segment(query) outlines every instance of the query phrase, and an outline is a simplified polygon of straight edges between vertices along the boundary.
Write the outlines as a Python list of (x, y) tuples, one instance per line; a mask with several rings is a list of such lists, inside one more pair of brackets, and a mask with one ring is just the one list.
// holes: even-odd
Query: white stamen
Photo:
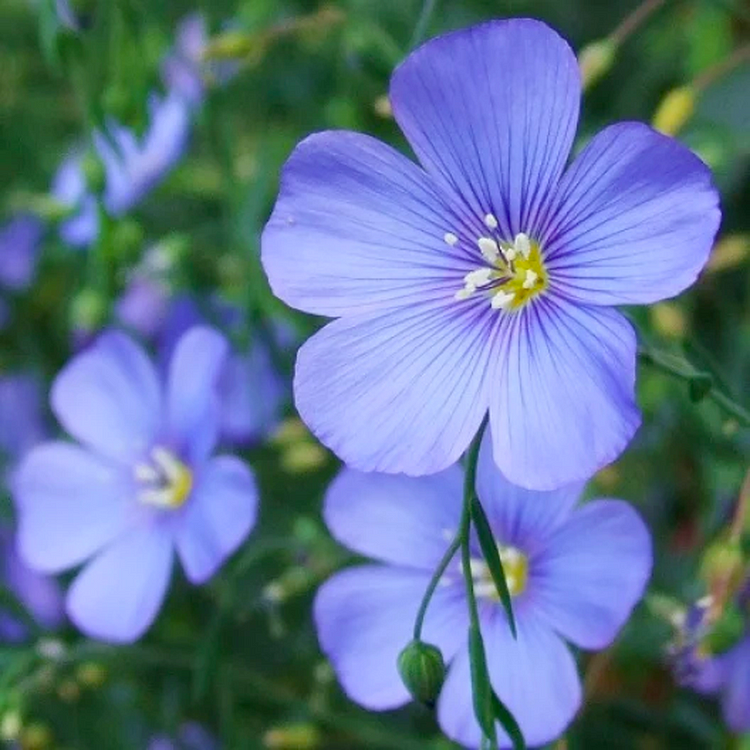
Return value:
[(514, 246), (515, 250), (521, 254), (524, 258), (528, 258), (531, 251), (531, 246), (529, 238), (525, 233), (520, 233), (515, 236)]
[(505, 259), (509, 262), (514, 261), (517, 256), (517, 252), (514, 247), (509, 247), (506, 249), (504, 249), (504, 253)]
[(531, 289), (534, 285), (539, 277), (537, 273), (532, 270), (527, 270), (525, 275), (525, 279), (523, 283), (523, 289)]
[(488, 213), (484, 218), (484, 222), (487, 227), (491, 229), (496, 229), (498, 226), (498, 222), (496, 218), (492, 213)]
[(457, 291), (454, 295), (454, 299), (458, 301), (462, 301), (468, 299), (477, 289), (467, 286)]
[(482, 237), (477, 240), (478, 246), (484, 258), (491, 263), (495, 263), (499, 257), (499, 248), (497, 242), (490, 238)]
[(143, 463), (135, 464), (134, 471), (134, 476), (137, 481), (144, 483), (155, 483), (159, 481), (160, 477), (158, 471), (148, 464)]
[(160, 445), (152, 449), (151, 454), (155, 464), (162, 470), (166, 478), (171, 482), (181, 475), (182, 466), (178, 459), (171, 453)]
[(454, 234), (450, 232), (444, 234), (444, 242), (450, 246), (455, 246), (458, 241), (458, 237)]
[(503, 309), (509, 306), (515, 298), (514, 294), (505, 292), (499, 289), (494, 295), (491, 300), (491, 307), (494, 309)]
[(492, 270), (488, 268), (481, 268), (465, 274), (464, 281), (467, 287), (472, 287), (474, 288), (483, 286), (487, 284), (491, 281)]

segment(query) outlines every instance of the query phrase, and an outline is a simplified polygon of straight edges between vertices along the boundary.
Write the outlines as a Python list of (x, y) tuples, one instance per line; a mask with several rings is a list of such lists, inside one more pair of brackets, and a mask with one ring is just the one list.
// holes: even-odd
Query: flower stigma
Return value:
[(134, 476), (140, 486), (138, 495), (138, 499), (143, 503), (165, 509), (176, 509), (182, 506), (189, 496), (193, 485), (193, 476), (191, 471), (174, 453), (163, 447), (157, 446), (152, 449), (150, 456), (150, 461), (136, 464), (134, 468)]
[[(498, 552), (502, 565), (509, 593), (513, 597), (520, 595), (526, 588), (528, 580), (528, 559), (526, 555), (515, 547), (510, 546), (498, 545)], [(499, 601), (499, 595), (489, 569), (485, 560), (474, 557), (471, 561), (471, 569), (475, 592), (478, 597)]]
[[(455, 293), (454, 298), (459, 301), (468, 299), (478, 292), (488, 292), (491, 307), (496, 310), (517, 311), (548, 288), (549, 281), (539, 244), (523, 233), (518, 233), (511, 244), (490, 236), (478, 237), (476, 243), (485, 265), (469, 272), (463, 278), (464, 286)], [(487, 214), (483, 221), (491, 235), (499, 224), (494, 214)], [(456, 246), (460, 240), (453, 232), (447, 232), (442, 239), (450, 246)]]

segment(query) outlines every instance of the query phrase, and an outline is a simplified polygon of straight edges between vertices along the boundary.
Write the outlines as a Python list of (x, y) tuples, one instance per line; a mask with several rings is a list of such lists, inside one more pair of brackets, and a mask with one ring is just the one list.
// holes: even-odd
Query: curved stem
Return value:
[(635, 9), (632, 13), (623, 20), (611, 34), (609, 38), (616, 44), (620, 45), (655, 11), (665, 4), (666, 0), (646, 0), (642, 4)]
[(421, 11), (407, 49), (411, 50), (422, 41), (426, 33), (428, 25), (437, 4), (437, 0), (424, 0)]

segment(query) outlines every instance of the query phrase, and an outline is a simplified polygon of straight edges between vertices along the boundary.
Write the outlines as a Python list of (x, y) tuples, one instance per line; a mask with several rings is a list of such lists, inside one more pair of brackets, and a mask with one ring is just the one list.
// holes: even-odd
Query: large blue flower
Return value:
[(683, 146), (639, 123), (616, 124), (599, 133), (566, 170), (577, 124), (581, 88), (576, 58), (566, 42), (548, 27), (532, 19), (492, 22), (435, 39), (414, 52), (394, 73), (390, 94), (394, 115), (421, 162), (421, 168), (377, 140), (348, 131), (313, 134), (299, 145), (285, 166), (279, 199), (263, 235), (263, 262), (276, 295), (299, 310), (338, 318), (301, 347), (294, 391), (300, 414), (319, 438), (355, 468), (416, 475), (444, 470), (462, 454), (489, 409), (496, 463), (513, 483), (544, 490), (587, 477), (621, 453), (640, 423), (634, 396), (636, 342), (632, 327), (612, 305), (652, 302), (675, 295), (693, 282), (707, 258), (720, 218), (717, 195), (705, 164)]

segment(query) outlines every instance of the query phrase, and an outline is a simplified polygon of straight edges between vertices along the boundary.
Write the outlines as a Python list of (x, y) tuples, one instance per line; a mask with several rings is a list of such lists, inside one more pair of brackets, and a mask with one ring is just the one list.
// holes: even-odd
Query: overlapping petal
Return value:
[(582, 494), (584, 483), (577, 482), (563, 486), (553, 491), (544, 492), (529, 490), (509, 482), (500, 471), (494, 459), (491, 429), (487, 429), (482, 441), (477, 469), (476, 489), (494, 533), (499, 542), (517, 547), (529, 555), (546, 546), (547, 540), (567, 518)]
[[(581, 686), (573, 656), (560, 638), (528, 612), (517, 611), (518, 637), (514, 639), (502, 610), (496, 608), (484, 618), (482, 625), (491, 683), (500, 700), (509, 708), (517, 722), (529, 747), (541, 746), (559, 736), (573, 719), (581, 700)], [(477, 748), (481, 746), (482, 736), (474, 714), (468, 651), (462, 650), (452, 664), (438, 704), (438, 718), (443, 731), (452, 739), (468, 747)], [(510, 739), (498, 723), (498, 740), (500, 747), (511, 747)]]
[(633, 608), (642, 596), (650, 575), (652, 563), (651, 541), (647, 528), (636, 511), (627, 503), (616, 500), (600, 500), (588, 504), (573, 514), (552, 536), (542, 554), (534, 559), (531, 574), (535, 610), (547, 624), (567, 640), (587, 649), (600, 649), (610, 644), (630, 615)]
[(496, 215), (502, 235), (508, 240), (521, 231), (533, 235), (544, 213), (548, 196), (562, 174), (576, 131), (580, 102), (580, 77), (575, 55), (566, 42), (545, 24), (528, 18), (486, 23), (430, 40), (408, 57), (394, 73), (389, 94), (396, 119), (426, 169), (454, 189), (471, 213), (481, 219), (488, 211)]
[(676, 295), (692, 283), (706, 262), (721, 218), (717, 191), (712, 182), (710, 170), (695, 154), (675, 140), (658, 133), (640, 123), (629, 122), (612, 125), (594, 137), (563, 177), (541, 236), (546, 253), (547, 266), (556, 288), (572, 299), (591, 304), (646, 304)]
[(220, 456), (210, 460), (203, 469), (196, 486), (177, 522), (175, 532), (176, 547), (188, 579), (194, 583), (202, 583), (212, 576), (231, 553), (235, 551), (248, 535), (257, 517), (258, 493), (252, 471), (239, 459), (232, 456)]
[(121, 469), (72, 444), (56, 442), (43, 444), (31, 450), (19, 465), (14, 481), (14, 495), (18, 511), (18, 545), (21, 556), (30, 567), (45, 572), (59, 572), (80, 563), (122, 533), (132, 522), (138, 509), (133, 501), (133, 487), (129, 477)]
[(228, 345), (225, 338), (214, 329), (204, 326), (195, 326), (184, 333), (175, 347), (169, 367), (167, 390), (167, 430), (172, 441), (194, 461), (206, 456), (214, 446), (218, 433), (219, 403), (218, 384), (228, 353)]
[(727, 682), (722, 700), (722, 704), (726, 721), (733, 731), (740, 733), (750, 731), (750, 635), (731, 651), (731, 661), (729, 661), (729, 654), (725, 655)]
[(75, 357), (59, 374), (54, 382), (51, 394), (52, 409), (68, 433), (97, 452), (112, 459), (128, 462), (138, 459), (151, 444), (159, 428), (162, 414), (160, 386), (153, 366), (143, 350), (124, 334), (112, 331), (102, 335), (91, 348)]
[(496, 357), (498, 366), (491, 393), (490, 411), (495, 461), (510, 482), (532, 489), (551, 490), (571, 482), (586, 480), (600, 468), (615, 459), (626, 446), (641, 422), (634, 400), (636, 341), (633, 329), (621, 314), (612, 309), (580, 306), (548, 294), (513, 318), (513, 328), (504, 338), (503, 351)]
[[(331, 661), (346, 693), (355, 701), (372, 710), (383, 710), (400, 706), (410, 699), (397, 671), (397, 658), (401, 650), (410, 642), (417, 609), (430, 579), (431, 574), (397, 567), (375, 566), (360, 566), (336, 574), (319, 589), (313, 608), (321, 647)], [(422, 639), (439, 647), (446, 659), (450, 659), (464, 643), (468, 626), (466, 604), (460, 587), (438, 587), (428, 609)]]
[(417, 475), (437, 472), (456, 462), (476, 432), (487, 409), (490, 389), (498, 386), (490, 381), (495, 357), (498, 320), (489, 309), (477, 311), (471, 302), (461, 309), (441, 302), (411, 306), (374, 316), (354, 316), (333, 321), (310, 339), (299, 351), (294, 383), (297, 411), (319, 439), (355, 469)]
[(327, 525), (337, 540), (350, 549), (363, 555), (393, 564), (433, 571), (445, 552), (458, 527), (461, 507), (463, 473), (457, 465), (431, 476), (413, 477), (372, 473), (366, 474), (345, 467), (330, 486), (325, 499), (324, 516)]
[(89, 636), (102, 640), (119, 643), (128, 643), (137, 640), (150, 626), (162, 604), (171, 575), (173, 550), (170, 537), (159, 524), (142, 525), (118, 539), (87, 565), (74, 581), (69, 591), (66, 604), (69, 617), (78, 628)]
[(423, 170), (388, 146), (366, 135), (341, 131), (314, 134), (298, 145), (283, 170), (278, 201), (262, 237), (262, 261), (275, 294), (287, 303), (306, 312), (335, 317), (347, 314), (371, 312), (425, 298), (450, 298), (462, 284), (462, 276), (472, 268), (463, 249), (445, 244), (444, 234), (459, 230), (460, 219)]

